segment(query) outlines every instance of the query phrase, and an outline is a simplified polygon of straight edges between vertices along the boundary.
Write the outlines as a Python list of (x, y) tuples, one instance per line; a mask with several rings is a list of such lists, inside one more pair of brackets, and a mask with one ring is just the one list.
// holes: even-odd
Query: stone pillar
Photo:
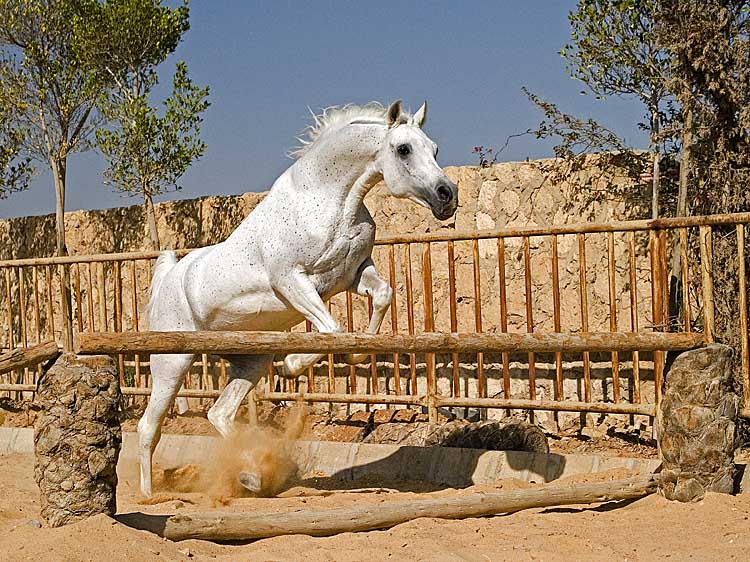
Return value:
[(122, 438), (119, 416), (121, 408), (121, 395), (116, 367), (109, 356), (79, 356), (65, 352), (40, 380), (36, 400), (41, 412), (35, 425), (35, 479), (41, 491), (41, 514), (50, 526), (57, 527), (101, 513), (114, 515), (116, 511), (116, 469)]
[(732, 349), (723, 345), (713, 344), (703, 348), (685, 352), (677, 357), (668, 373), (662, 403), (657, 415), (656, 426), (660, 457), (663, 463), (659, 490), (666, 498), (685, 502), (700, 500), (707, 491), (732, 493), (734, 482), (735, 424), (739, 406), (739, 398), (733, 389), (733, 374)]

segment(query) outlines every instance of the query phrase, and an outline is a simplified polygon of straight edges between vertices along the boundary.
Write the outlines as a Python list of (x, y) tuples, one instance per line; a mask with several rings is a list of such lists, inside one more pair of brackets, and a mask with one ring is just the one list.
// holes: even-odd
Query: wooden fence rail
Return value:
[[(716, 320), (725, 321), (723, 302), (714, 302), (713, 247), (716, 242), (737, 244), (739, 307), (736, 317), (740, 335), (739, 350), (746, 409), (750, 404), (750, 356), (746, 267), (746, 224), (750, 223), (750, 213), (637, 221), (517, 227), (469, 232), (449, 231), (378, 237), (373, 255), (377, 266), (396, 290), (382, 333), (400, 340), (360, 339), (372, 310), (370, 301), (348, 292), (331, 299), (328, 306), (357, 349), (370, 353), (367, 367), (335, 365), (332, 355), (343, 351), (323, 346), (328, 362), (297, 380), (279, 380), (270, 372), (267, 385), (271, 395), (381, 396), (408, 405), (416, 396), (441, 395), (442, 406), (468, 400), (491, 408), (498, 404), (576, 403), (611, 405), (611, 411), (647, 410), (658, 401), (666, 363), (665, 351), (691, 347), (696, 340), (713, 341)], [(146, 251), (0, 261), (0, 353), (52, 340), (63, 342), (71, 332), (79, 345), (97, 332), (140, 333), (147, 328), (146, 304), (152, 268), (158, 252)], [(182, 392), (201, 399), (213, 399), (227, 380), (227, 364), (215, 355), (233, 353), (227, 340), (201, 351)], [(115, 351), (123, 386), (132, 395), (148, 394), (150, 372), (148, 352), (162, 352), (170, 340), (162, 335), (161, 347)], [(2, 375), (0, 391), (33, 389), (40, 370), (27, 368)], [(679, 318), (670, 307), (670, 284), (676, 281), (684, 289), (676, 292)], [(293, 329), (293, 335), (312, 328), (304, 324)], [(451, 354), (436, 363), (435, 352)], [(282, 344), (265, 342), (281, 354)], [(462, 344), (449, 340), (459, 332)], [(604, 334), (611, 336), (605, 343), (597, 343)], [(678, 256), (669, 255), (678, 246)]]

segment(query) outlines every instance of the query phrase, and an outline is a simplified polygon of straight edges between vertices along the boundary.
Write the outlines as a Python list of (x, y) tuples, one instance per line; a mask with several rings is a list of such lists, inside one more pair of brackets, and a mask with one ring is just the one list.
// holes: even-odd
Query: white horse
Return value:
[[(412, 116), (403, 112), (399, 101), (386, 108), (378, 104), (327, 109), (317, 118), (302, 146), (292, 154), (298, 160), (278, 178), (265, 198), (224, 242), (194, 251), (178, 262), (173, 251), (163, 252), (157, 260), (152, 281), (149, 308), (150, 330), (168, 331), (219, 330), (286, 330), (306, 318), (321, 333), (342, 331), (323, 301), (347, 289), (372, 297), (373, 313), (367, 331), (376, 334), (390, 305), (393, 291), (377, 272), (371, 258), (376, 226), (363, 201), (370, 189), (383, 179), (393, 196), (408, 199), (431, 209), (436, 218), (444, 221), (454, 215), (458, 204), (457, 188), (436, 163), (437, 146), (422, 130), (426, 117), (426, 103)], [(196, 354), (155, 354), (150, 356), (153, 387), (147, 408), (138, 425), (142, 494), (152, 495), (151, 458), (160, 437), (162, 423)], [(230, 365), (228, 384), (207, 415), (223, 438), (230, 434), (235, 414), (247, 394), (267, 370), (274, 357), (269, 355), (225, 356)], [(285, 357), (281, 375), (295, 378), (323, 355), (293, 354)], [(364, 355), (347, 356), (349, 362), (363, 361)]]

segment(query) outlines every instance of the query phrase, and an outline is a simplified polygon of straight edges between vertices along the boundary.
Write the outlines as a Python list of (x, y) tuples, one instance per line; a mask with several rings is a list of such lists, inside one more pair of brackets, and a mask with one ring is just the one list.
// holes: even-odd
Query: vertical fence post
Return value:
[(689, 333), (692, 331), (691, 321), (691, 314), (689, 296), (689, 283), (687, 250), (688, 240), (688, 232), (686, 228), (679, 229), (680, 247), (680, 261), (681, 275), (683, 316), (684, 330)]
[[(639, 330), (638, 295), (637, 286), (636, 257), (635, 232), (631, 231), (629, 234), (629, 267), (630, 289), (630, 309), (631, 331), (636, 334)], [(639, 351), (632, 351), (633, 398), (636, 403), (641, 403), (641, 398), (640, 363)]]
[[(526, 235), (523, 239), (524, 269), (525, 299), (526, 311), (526, 332), (531, 334), (534, 330), (532, 292), (530, 249), (530, 238)], [(529, 399), (536, 400), (536, 390), (535, 377), (536, 373), (535, 364), (535, 353), (528, 353)]]
[[(122, 332), (122, 313), (123, 309), (122, 302), (122, 290), (121, 261), (113, 261), (113, 267), (114, 285), (115, 299), (113, 323), (115, 332)], [(118, 354), (118, 367), (121, 387), (125, 385), (125, 375), (124, 354)], [(187, 379), (188, 381), (191, 375), (188, 372)]]
[[(505, 249), (504, 238), (498, 236), (497, 240), (498, 258), (498, 274), (500, 309), (500, 327), (501, 333), (508, 333), (508, 317), (507, 306), (506, 283)], [(505, 351), (502, 355), (503, 385), (503, 396), (507, 399), (511, 398), (510, 367), (510, 354)]]
[(99, 319), (99, 331), (108, 331), (106, 296), (106, 285), (105, 266), (104, 262), (98, 262), (99, 266), (97, 269), (98, 299)]
[[(649, 232), (649, 248), (651, 279), (652, 324), (654, 331), (663, 331), (663, 311), (662, 298), (663, 294), (662, 285), (662, 271), (660, 265), (660, 247), (658, 241), (658, 232), (652, 228)], [(653, 351), (653, 366), (655, 389), (655, 401), (658, 405), (660, 401), (663, 363), (660, 351)]]
[[(450, 331), (454, 333), (458, 331), (457, 324), (456, 282), (455, 273), (455, 260), (454, 241), (449, 239), (447, 248), (448, 258), (449, 294)], [(452, 394), (455, 398), (460, 396), (460, 362), (458, 353), (452, 353)]]
[(88, 263), (86, 269), (87, 273), (86, 278), (87, 308), (88, 316), (88, 331), (95, 331), (94, 315), (93, 294), (92, 272), (91, 271), (92, 267), (92, 263)]
[[(431, 244), (428, 242), (423, 245), (423, 262), (422, 267), (425, 310), (424, 327), (426, 332), (434, 332), (434, 326), (433, 297), (432, 286), (431, 253)], [(428, 353), (426, 356), (427, 380), (427, 396), (428, 418), (429, 422), (433, 423), (437, 423), (437, 409), (435, 405), (435, 400), (438, 394), (435, 361), (435, 353)]]
[(714, 341), (715, 322), (713, 294), (713, 276), (712, 265), (713, 261), (712, 250), (712, 231), (711, 226), (707, 225), (699, 225), (701, 267), (702, 289), (703, 305), (704, 333), (706, 343), (710, 343)]
[[(478, 240), (474, 239), (472, 247), (473, 281), (475, 329), (477, 333), (482, 333), (483, 329), (482, 321), (481, 300), (481, 283), (480, 264)], [(478, 353), (476, 357), (477, 365), (478, 389), (480, 397), (487, 397), (487, 383), (484, 371), (483, 353)]]
[[(585, 237), (584, 233), (577, 233), (579, 256), (579, 277), (580, 299), (581, 325), (581, 333), (588, 333), (588, 306), (587, 287)], [(589, 352), (583, 352), (584, 395), (584, 399), (587, 403), (591, 401), (590, 359)]]
[[(335, 368), (334, 355), (329, 353), (327, 357), (328, 367), (328, 392), (332, 394), (336, 393), (335, 374)], [(332, 311), (332, 302), (330, 299), (328, 302), (328, 308), (330, 314)], [(333, 402), (329, 402), (329, 411), (333, 411)]]
[[(389, 273), (389, 283), (392, 290), (391, 305), (390, 309), (391, 317), (391, 332), (394, 336), (398, 333), (398, 317), (396, 281), (395, 272), (395, 249), (393, 244), (388, 245)], [(400, 356), (398, 352), (394, 352), (392, 356), (393, 364), (394, 388), (396, 396), (401, 394), (400, 365)]]
[(60, 264), (58, 269), (60, 278), (60, 288), (63, 323), (63, 343), (65, 351), (72, 351), (73, 347), (72, 318), (72, 309), (68, 289), (70, 285), (69, 280), (70, 280), (69, 273), (64, 264)]
[[(552, 268), (553, 311), (554, 331), (558, 333), (561, 332), (561, 313), (559, 273), (558, 239), (557, 235), (551, 235)], [(562, 352), (555, 352), (555, 400), (563, 400), (564, 394), (562, 360)]]
[(750, 351), (748, 347), (748, 320), (747, 297), (746, 267), (745, 260), (745, 233), (743, 224), (738, 224), (736, 230), (738, 250), (739, 282), (740, 333), (741, 345), (741, 367), (742, 371), (744, 408), (750, 407)]
[[(608, 251), (608, 270), (609, 292), (609, 315), (610, 331), (617, 332), (617, 307), (615, 259), (615, 253), (614, 232), (607, 233)], [(613, 387), (613, 399), (616, 404), (620, 401), (619, 364), (619, 354), (616, 352), (611, 352), (612, 381)]]
[[(346, 290), (346, 303), (347, 325), (347, 332), (354, 332), (353, 304), (351, 291)], [(349, 365), (349, 391), (353, 394), (357, 393), (356, 365)]]
[[(406, 243), (404, 252), (405, 270), (406, 299), (407, 309), (407, 326), (409, 335), (414, 335), (414, 312), (413, 289), (411, 257), (411, 244)], [(410, 395), (417, 395), (416, 359), (415, 354), (410, 353), (410, 377), (408, 387)]]
[(47, 320), (49, 328), (49, 333), (48, 335), (49, 339), (56, 339), (55, 331), (54, 310), (54, 303), (51, 266), (47, 265), (45, 268), (45, 277), (47, 297)]

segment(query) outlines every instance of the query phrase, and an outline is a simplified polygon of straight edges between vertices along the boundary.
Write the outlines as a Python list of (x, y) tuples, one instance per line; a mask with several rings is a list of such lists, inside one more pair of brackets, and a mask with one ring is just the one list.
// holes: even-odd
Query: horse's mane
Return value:
[[(301, 144), (288, 152), (289, 158), (298, 159), (308, 152), (318, 139), (326, 132), (359, 121), (386, 125), (386, 116), (387, 108), (378, 102), (371, 102), (363, 105), (349, 104), (342, 106), (333, 106), (325, 109), (319, 114), (312, 113), (314, 122), (303, 132), (304, 136), (297, 139)], [(407, 121), (409, 116), (402, 112), (402, 120)]]

